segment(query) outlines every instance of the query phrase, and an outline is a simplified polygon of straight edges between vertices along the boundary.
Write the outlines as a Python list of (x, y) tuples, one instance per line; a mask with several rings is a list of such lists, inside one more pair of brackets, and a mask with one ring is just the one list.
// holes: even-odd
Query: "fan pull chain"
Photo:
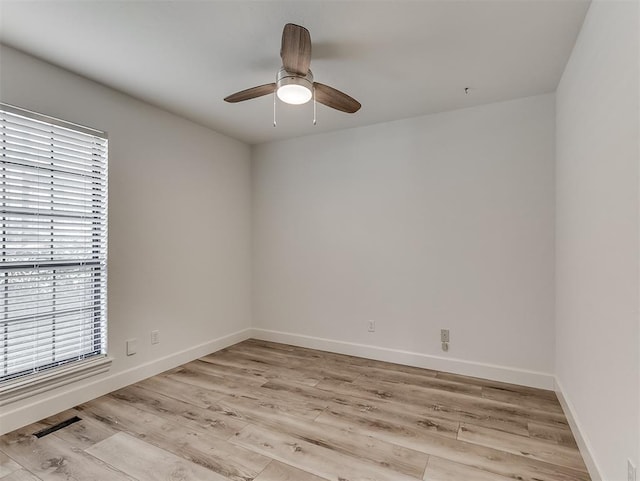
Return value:
[(313, 124), (314, 126), (317, 124), (316, 109), (316, 90), (314, 85), (313, 90)]
[(273, 125), (274, 129), (277, 125), (276, 120), (276, 91), (274, 91), (273, 98)]

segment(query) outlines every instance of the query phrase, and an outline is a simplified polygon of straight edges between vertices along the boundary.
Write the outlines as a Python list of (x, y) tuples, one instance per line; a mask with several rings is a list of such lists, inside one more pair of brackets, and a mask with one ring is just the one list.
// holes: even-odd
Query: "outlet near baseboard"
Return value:
[(130, 356), (136, 354), (137, 350), (137, 339), (133, 338), (133, 339), (126, 340), (126, 352), (127, 356)]
[(449, 329), (441, 329), (441, 342), (450, 342), (450, 336)]

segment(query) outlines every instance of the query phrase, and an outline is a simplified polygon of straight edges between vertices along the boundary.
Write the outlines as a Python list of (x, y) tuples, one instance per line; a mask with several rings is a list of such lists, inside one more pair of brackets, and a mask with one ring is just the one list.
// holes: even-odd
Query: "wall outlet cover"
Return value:
[(155, 330), (151, 331), (151, 344), (158, 344), (160, 341), (159, 336), (159, 332), (158, 330)]
[(137, 339), (130, 339), (126, 341), (126, 350), (127, 356), (130, 356), (136, 354), (137, 350)]
[(375, 332), (376, 327), (375, 322), (374, 320), (369, 320), (368, 323), (368, 331), (371, 332)]
[(447, 343), (451, 340), (450, 339), (449, 329), (441, 329), (441, 342), (443, 343)]

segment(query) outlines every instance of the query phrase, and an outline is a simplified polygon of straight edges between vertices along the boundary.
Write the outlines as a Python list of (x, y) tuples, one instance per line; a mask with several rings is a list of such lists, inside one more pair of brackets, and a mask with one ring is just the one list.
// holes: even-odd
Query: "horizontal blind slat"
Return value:
[(90, 190), (99, 191), (104, 190), (105, 182), (81, 177), (75, 177), (69, 176), (65, 177), (59, 176), (55, 178), (55, 185), (47, 184), (43, 182), (43, 176), (32, 170), (25, 170), (18, 165), (10, 162), (5, 162), (0, 165), (0, 178), (7, 181), (11, 185), (23, 185), (27, 187), (49, 187), (54, 189), (58, 187), (71, 188), (83, 191)]
[(99, 143), (104, 142), (107, 140), (96, 135), (89, 134), (57, 125), (56, 124), (31, 118), (21, 114), (16, 114), (3, 110), (0, 114), (0, 122), (13, 125), (19, 125), (27, 127), (31, 130), (54, 134), (56, 138), (89, 143)]
[(104, 161), (104, 156), (91, 155), (81, 156), (69, 153), (60, 153), (55, 145), (51, 145), (47, 148), (40, 147), (27, 143), (15, 143), (7, 145), (10, 139), (8, 136), (0, 137), (0, 151), (3, 158), (7, 158), (19, 160), (16, 164), (29, 168), (40, 168), (44, 166), (55, 166), (57, 171), (74, 170), (81, 172), (93, 172), (98, 173)]
[(77, 143), (73, 143), (42, 134), (38, 134), (13, 128), (7, 123), (6, 130), (2, 130), (2, 135), (13, 143), (20, 145), (26, 145), (34, 148), (43, 149), (51, 149), (55, 152), (59, 152), (78, 157), (85, 157), (90, 158), (95, 156), (100, 157), (106, 154), (105, 150), (97, 145), (84, 145)]
[[(50, 142), (52, 138), (51, 134), (43, 131), (31, 128), (27, 126), (0, 120), (0, 135), (4, 134), (11, 137), (17, 137), (29, 141), (38, 143), (40, 142), (45, 143)], [(102, 144), (86, 142), (78, 139), (70, 139), (59, 136), (55, 138), (56, 144), (71, 150), (101, 155), (106, 155), (106, 148)]]
[(54, 159), (58, 160), (63, 164), (74, 164), (75, 166), (84, 170), (88, 168), (95, 163), (95, 167), (99, 166), (103, 158), (103, 154), (97, 155), (96, 152), (71, 149), (52, 141), (35, 141), (23, 138), (16, 137), (6, 133), (0, 140), (3, 143), (1, 148), (7, 151), (20, 152), (28, 153), (37, 157), (42, 157), (46, 159)]
[(62, 178), (83, 179), (90, 181), (102, 181), (105, 177), (99, 172), (97, 168), (93, 170), (88, 169), (81, 170), (63, 163), (55, 164), (51, 164), (40, 157), (23, 152), (7, 150), (2, 153), (2, 159), (1, 164), (14, 172), (19, 172), (27, 174), (36, 175), (42, 178), (49, 176), (53, 177), (57, 175), (61, 176)]

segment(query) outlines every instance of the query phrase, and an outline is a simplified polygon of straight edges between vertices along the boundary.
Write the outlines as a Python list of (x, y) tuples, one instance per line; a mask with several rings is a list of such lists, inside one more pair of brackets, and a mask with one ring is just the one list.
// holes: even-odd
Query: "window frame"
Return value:
[[(100, 224), (104, 231), (98, 241), (90, 240), (91, 252), (95, 252), (95, 242), (104, 249), (103, 259), (96, 255), (98, 270), (94, 271), (96, 264), (89, 262), (80, 255), (67, 261), (55, 260), (52, 249), (51, 274), (54, 286), (56, 276), (64, 275), (63, 271), (57, 274), (56, 267), (61, 271), (68, 267), (80, 269), (89, 266), (88, 271), (92, 277), (96, 273), (104, 279), (104, 287), (97, 302), (86, 318), (96, 317), (95, 311), (100, 312), (98, 326), (104, 325), (103, 332), (98, 341), (93, 340), (93, 347), (100, 345), (99, 353), (84, 352), (75, 360), (72, 356), (66, 359), (56, 360), (49, 365), (40, 364), (28, 370), (11, 374), (4, 373), (8, 378), (0, 381), (0, 406), (4, 405), (107, 371), (112, 361), (107, 355), (107, 277), (108, 185), (108, 135), (104, 132), (0, 102), (0, 110), (37, 122), (41, 122), (82, 134), (104, 139), (106, 151), (104, 155), (104, 179), (99, 193), (105, 196), (99, 207), (104, 211), (104, 225)], [(27, 261), (9, 268), (19, 268), (39, 274), (45, 263), (39, 261), (31, 262)], [(9, 273), (5, 265), (2, 274), (3, 279)], [(4, 157), (5, 148), (0, 148), (0, 158)], [(52, 169), (57, 160), (52, 154)], [(4, 181), (0, 180), (0, 189), (4, 190)], [(4, 231), (4, 220), (0, 225), (0, 231)], [(3, 136), (0, 136), (0, 147), (3, 143)], [(85, 318), (81, 317), (80, 322), (86, 322)], [(4, 323), (9, 326), (10, 321)], [(51, 346), (55, 346), (54, 340)], [(3, 240), (0, 244), (5, 245)], [(4, 173), (4, 162), (2, 169)]]

